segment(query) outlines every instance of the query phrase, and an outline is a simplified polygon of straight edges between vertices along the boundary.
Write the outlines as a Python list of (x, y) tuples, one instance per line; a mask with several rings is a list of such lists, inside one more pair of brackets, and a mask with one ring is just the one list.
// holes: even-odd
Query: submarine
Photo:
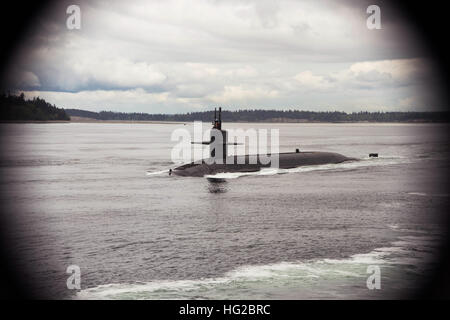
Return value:
[[(266, 159), (273, 154), (244, 155), (235, 155), (227, 156), (228, 145), (236, 145), (239, 143), (228, 143), (227, 138), (228, 138), (227, 131), (222, 129), (221, 110), (220, 107), (217, 117), (217, 110), (215, 109), (210, 141), (202, 142), (190, 142), (193, 144), (199, 144), (210, 145), (210, 158), (188, 163), (169, 170), (169, 174), (172, 175), (191, 177), (201, 177), (223, 173), (232, 173), (253, 172), (260, 171), (261, 169), (271, 167), (271, 163), (267, 163)], [(277, 168), (284, 169), (289, 169), (304, 166), (331, 164), (336, 164), (348, 161), (352, 161), (357, 160), (334, 152), (304, 151), (297, 149), (293, 152), (289, 152), (274, 154), (278, 156), (278, 164)], [(216, 157), (216, 150), (219, 150), (221, 154)]]

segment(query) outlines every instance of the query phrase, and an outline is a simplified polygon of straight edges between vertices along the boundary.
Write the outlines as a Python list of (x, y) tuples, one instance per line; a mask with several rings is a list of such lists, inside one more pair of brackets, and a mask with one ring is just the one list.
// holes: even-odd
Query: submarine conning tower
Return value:
[[(191, 144), (195, 144), (210, 145), (210, 157), (213, 159), (204, 159), (182, 165), (169, 172), (169, 175), (173, 174), (180, 176), (202, 177), (206, 175), (214, 175), (218, 173), (231, 172), (255, 172), (273, 165), (272, 161), (263, 164), (260, 160), (256, 163), (250, 163), (250, 155), (234, 155), (227, 158), (227, 144), (236, 145), (241, 144), (236, 142), (228, 143), (227, 138), (227, 131), (222, 129), (221, 109), (219, 106), (219, 111), (215, 108), (214, 113), (213, 128), (212, 128), (209, 141), (197, 142), (191, 140)], [(283, 169), (289, 169), (304, 166), (331, 164), (336, 164), (357, 159), (347, 157), (338, 153), (311, 151), (302, 152), (297, 148), (294, 152), (276, 153), (277, 161), (275, 162), (276, 168)], [(218, 150), (223, 155), (216, 155)], [(227, 163), (228, 158), (232, 161)], [(215, 141), (219, 139), (222, 141)], [(206, 160), (213, 160), (211, 162)]]
[[(227, 156), (227, 138), (228, 138), (226, 130), (222, 130), (221, 110), (220, 106), (217, 115), (217, 108), (215, 108), (214, 112), (214, 116), (213, 127), (211, 131), (210, 142), (210, 157), (215, 159), (216, 155), (216, 149), (221, 149), (222, 151), (222, 159), (224, 164)], [(222, 139), (222, 148), (216, 143), (214, 143), (216, 137), (221, 137)], [(216, 161), (218, 160), (217, 158)]]

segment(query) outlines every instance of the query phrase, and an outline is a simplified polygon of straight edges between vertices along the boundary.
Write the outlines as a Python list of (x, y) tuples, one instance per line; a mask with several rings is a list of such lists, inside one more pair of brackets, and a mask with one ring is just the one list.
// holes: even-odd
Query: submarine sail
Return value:
[[(219, 107), (218, 114), (215, 107), (213, 126), (211, 133), (210, 140), (205, 142), (190, 142), (193, 144), (202, 144), (210, 146), (210, 158), (180, 166), (170, 172), (175, 175), (181, 176), (202, 177), (206, 175), (211, 175), (219, 173), (234, 172), (253, 172), (261, 170), (263, 168), (271, 167), (271, 165), (261, 161), (261, 158), (274, 155), (278, 157), (278, 168), (283, 169), (288, 169), (303, 166), (331, 164), (335, 164), (357, 159), (347, 157), (341, 154), (332, 152), (308, 151), (301, 151), (297, 149), (293, 152), (263, 155), (256, 155), (257, 163), (251, 163), (250, 159), (250, 155), (243, 155), (239, 156), (235, 155), (229, 156), (227, 146), (230, 144), (236, 145), (238, 143), (227, 143), (228, 136), (227, 131), (222, 129), (221, 107)], [(217, 150), (221, 155), (216, 154)]]

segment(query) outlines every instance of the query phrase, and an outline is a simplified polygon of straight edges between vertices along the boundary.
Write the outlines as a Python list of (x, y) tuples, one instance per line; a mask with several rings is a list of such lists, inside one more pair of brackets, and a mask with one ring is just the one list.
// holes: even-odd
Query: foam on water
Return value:
[[(403, 287), (410, 287), (412, 278), (407, 278), (413, 274), (423, 273), (426, 268), (426, 263), (433, 253), (437, 239), (432, 236), (415, 236), (407, 235), (399, 237), (390, 247), (377, 248), (368, 253), (356, 254), (344, 259), (324, 259), (288, 262), (282, 262), (264, 265), (251, 265), (241, 266), (224, 274), (220, 277), (189, 280), (157, 280), (145, 283), (129, 284), (108, 284), (82, 290), (77, 294), (76, 298), (81, 299), (275, 299), (320, 298), (331, 299), (342, 296), (360, 298), (369, 293), (366, 287), (367, 269), (368, 265), (376, 265), (380, 267), (386, 282), (390, 279), (397, 289)], [(336, 293), (333, 288), (339, 288), (340, 292)]]
[(239, 172), (219, 173), (212, 175), (206, 175), (205, 177), (209, 179), (234, 179), (245, 176), (262, 176), (292, 173), (302, 173), (316, 171), (341, 170), (351, 170), (365, 167), (376, 166), (382, 166), (409, 163), (412, 161), (407, 158), (395, 156), (390, 156), (388, 157), (368, 158), (363, 158), (357, 161), (347, 161), (342, 163), (334, 164), (303, 166), (289, 169), (269, 168), (263, 168), (262, 170), (253, 172)]
[(430, 194), (422, 192), (408, 192), (409, 195), (424, 197), (430, 196), (431, 197), (447, 197), (450, 195), (446, 194)]
[[(246, 176), (263, 176), (292, 173), (298, 173), (315, 171), (338, 170), (349, 170), (372, 166), (395, 165), (395, 164), (410, 163), (410, 159), (397, 156), (383, 156), (375, 158), (366, 157), (356, 161), (349, 161), (337, 164), (314, 165), (308, 166), (303, 166), (289, 169), (271, 168), (264, 168), (258, 171), (252, 172), (235, 172), (219, 173), (212, 175), (205, 175), (205, 178), (214, 180), (215, 179), (234, 179)], [(151, 176), (167, 174), (170, 169), (163, 169), (165, 170), (151, 171), (147, 171), (145, 175)], [(426, 195), (424, 194), (411, 192), (412, 195)], [(186, 163), (180, 164), (179, 165), (187, 164)]]
[(151, 176), (156, 175), (167, 174), (169, 171), (169, 169), (164, 170), (151, 172), (147, 171), (146, 174), (147, 175)]

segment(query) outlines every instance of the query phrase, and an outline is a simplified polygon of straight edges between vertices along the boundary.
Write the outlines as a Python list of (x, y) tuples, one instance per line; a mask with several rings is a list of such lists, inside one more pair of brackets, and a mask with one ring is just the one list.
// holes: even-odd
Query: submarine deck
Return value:
[[(271, 164), (266, 162), (267, 157), (271, 157), (271, 153), (267, 155), (262, 155), (264, 158), (259, 155), (230, 156), (226, 158), (225, 164), (214, 163), (210, 164), (207, 160), (202, 160), (183, 165), (176, 168), (171, 172), (174, 174), (180, 176), (202, 177), (202, 176), (228, 172), (254, 172), (271, 166)], [(350, 158), (340, 154), (331, 152), (320, 152), (311, 151), (307, 152), (278, 153), (279, 168), (286, 169), (311, 165), (334, 164), (341, 163), (345, 161), (355, 160), (354, 158)], [(249, 163), (252, 157), (254, 157), (253, 163)]]

